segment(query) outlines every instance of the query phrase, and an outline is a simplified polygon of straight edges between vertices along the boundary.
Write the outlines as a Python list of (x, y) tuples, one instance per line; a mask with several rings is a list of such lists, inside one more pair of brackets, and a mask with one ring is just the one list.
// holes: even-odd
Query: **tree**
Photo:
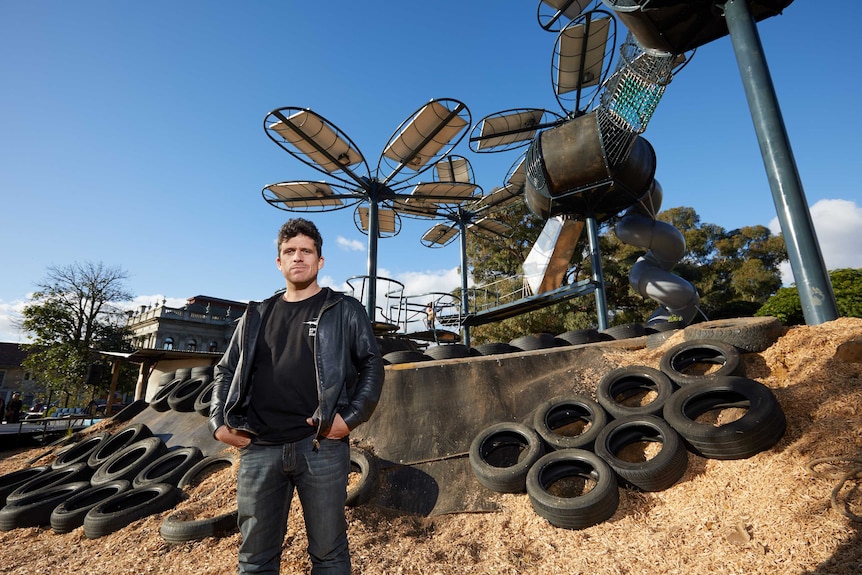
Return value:
[(520, 268), (544, 226), (544, 220), (530, 213), (524, 203), (518, 203), (494, 214), (494, 218), (510, 227), (512, 234), (506, 237), (474, 234), (468, 236), (467, 253), (473, 279), (476, 284), (484, 285), (512, 275), (520, 273)]
[[(862, 317), (862, 269), (855, 269), (844, 268), (831, 271), (829, 275), (835, 296), (839, 317)], [(772, 316), (777, 318), (785, 325), (799, 325), (806, 324), (797, 287), (794, 283), (791, 287), (781, 288), (758, 309), (755, 315), (760, 316)]]
[[(494, 305), (495, 297), (515, 292), (522, 287), (521, 267), (545, 224), (544, 220), (530, 213), (525, 203), (517, 203), (494, 215), (494, 219), (502, 221), (512, 229), (513, 233), (506, 237), (470, 234), (467, 243), (467, 253), (474, 285), (487, 286), (490, 294), (478, 293), (476, 297), (480, 304)], [(477, 343), (492, 341), (508, 341), (520, 335), (539, 332), (558, 333), (595, 324), (595, 308), (593, 303), (592, 316), (584, 312), (584, 300), (579, 300), (571, 300), (511, 318), (488, 324), (471, 328), (471, 338)], [(583, 267), (583, 254), (586, 241), (583, 236), (579, 241), (567, 275), (570, 282), (582, 279), (589, 269)]]
[[(669, 223), (681, 231), (686, 241), (686, 254), (672, 271), (695, 285), (701, 298), (700, 307), (710, 319), (751, 315), (780, 287), (780, 264), (787, 258), (783, 238), (774, 235), (764, 226), (751, 226), (729, 231), (714, 224), (702, 223), (699, 215), (691, 207), (677, 207), (658, 213), (658, 219)], [(530, 214), (524, 204), (509, 208), (502, 218), (517, 231), (511, 239), (470, 236), (468, 243), (468, 256), (475, 285), (481, 286), (521, 273), (521, 266), (545, 222)], [(657, 303), (640, 295), (629, 285), (628, 276), (632, 267), (644, 250), (620, 242), (613, 231), (612, 219), (599, 238), (606, 295), (612, 324), (642, 322), (656, 309)], [(502, 341), (537, 331), (552, 333), (597, 326), (597, 314), (593, 297), (581, 297), (493, 324), (475, 327), (470, 333), (476, 341)], [(587, 241), (582, 236), (574, 252), (567, 276), (567, 284), (592, 277), (591, 261), (586, 255)], [(508, 280), (514, 288), (518, 280)]]
[[(124, 283), (129, 275), (119, 267), (107, 266), (102, 263), (85, 262), (49, 267), (46, 278), (37, 285), (37, 289), (24, 309), (21, 327), (32, 335), (33, 342), (28, 346), (32, 352), (23, 363), (49, 390), (64, 393), (68, 397), (82, 398), (87, 386), (87, 374), (91, 364), (98, 359), (91, 350), (102, 347), (125, 351), (127, 331), (122, 320), (124, 312), (116, 305), (133, 298)], [(94, 396), (96, 387), (105, 382), (90, 382)]]

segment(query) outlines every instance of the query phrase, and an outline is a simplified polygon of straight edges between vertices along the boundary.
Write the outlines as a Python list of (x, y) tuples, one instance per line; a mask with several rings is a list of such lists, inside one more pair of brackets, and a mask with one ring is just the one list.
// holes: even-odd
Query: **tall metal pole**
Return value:
[(591, 216), (586, 217), (586, 225), (590, 254), (591, 263), (593, 272), (593, 281), (595, 284), (595, 294), (597, 313), (597, 322), (599, 330), (607, 329), (608, 325), (608, 311), (603, 272), (599, 244), (598, 224), (595, 217)]
[(724, 13), (756, 132), (781, 228), (783, 233), (794, 278), (799, 294), (806, 323), (813, 325), (836, 319), (838, 315), (834, 294), (821, 252), (769, 71), (756, 25), (748, 6), (748, 0), (728, 0), (724, 5)]
[(377, 252), (379, 225), (377, 183), (372, 184), (371, 196), (369, 203), (369, 230), (367, 267), (369, 276), (368, 297), (366, 305), (366, 311), (371, 322), (374, 323), (376, 314), (377, 263)]
[[(466, 224), (463, 212), (459, 209), (459, 217), (458, 222), (460, 230), (460, 254), (461, 276), (461, 296), (462, 318), (466, 318), (469, 312), (467, 266), (467, 261)], [(462, 343), (468, 347), (471, 347), (469, 326), (462, 325)]]

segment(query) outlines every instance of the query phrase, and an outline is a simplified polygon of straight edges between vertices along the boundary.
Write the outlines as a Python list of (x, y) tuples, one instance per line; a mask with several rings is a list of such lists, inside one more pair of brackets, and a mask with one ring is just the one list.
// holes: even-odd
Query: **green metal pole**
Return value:
[(593, 271), (593, 281), (595, 285), (595, 296), (597, 312), (597, 324), (600, 331), (608, 328), (608, 309), (603, 271), (599, 246), (599, 237), (597, 220), (592, 216), (585, 218), (590, 253), (590, 257)]
[[(373, 189), (369, 203), (369, 229), (367, 269), (369, 278), (368, 295), (366, 306), (366, 311), (371, 322), (374, 323), (376, 315), (377, 249), (378, 244), (379, 224), (377, 190)], [(373, 186), (377, 186), (376, 182)]]
[(748, 0), (728, 0), (724, 5), (724, 13), (753, 121), (796, 284), (807, 324), (815, 325), (838, 318), (837, 304), (819, 245), (769, 71), (756, 25), (748, 6)]
[[(463, 213), (459, 213), (460, 241), (461, 288), (462, 318), (466, 318), (469, 312), (468, 292), (467, 263), (466, 225), (464, 220)], [(471, 347), (469, 326), (462, 325), (462, 343), (468, 347)]]

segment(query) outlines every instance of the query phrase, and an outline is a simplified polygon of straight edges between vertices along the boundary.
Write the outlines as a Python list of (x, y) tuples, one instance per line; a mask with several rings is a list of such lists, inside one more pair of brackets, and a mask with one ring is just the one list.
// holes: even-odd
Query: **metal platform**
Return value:
[(527, 297), (505, 304), (467, 315), (463, 321), (463, 325), (472, 327), (502, 320), (568, 300), (573, 298), (592, 293), (596, 290), (596, 284), (591, 279), (587, 279), (536, 295)]
[(0, 424), (0, 449), (7, 449), (17, 447), (40, 445), (44, 445), (61, 436), (79, 431), (101, 420), (84, 414), (71, 416), (53, 417), (25, 420), (15, 423), (8, 423)]

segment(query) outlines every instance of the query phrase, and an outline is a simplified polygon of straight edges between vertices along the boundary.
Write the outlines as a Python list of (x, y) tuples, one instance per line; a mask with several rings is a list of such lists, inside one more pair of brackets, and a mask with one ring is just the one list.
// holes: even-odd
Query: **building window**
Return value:
[(217, 342), (214, 340), (209, 343), (208, 350), (211, 352), (217, 352), (218, 350), (218, 346)]
[(192, 339), (189, 339), (187, 343), (187, 349), (190, 351), (196, 351), (197, 345), (196, 340)]
[(5, 377), (6, 372), (2, 370), (0, 370), (0, 387), (2, 387)]
[(164, 341), (163, 349), (168, 350), (172, 350), (174, 345), (174, 341), (172, 337), (166, 337)]

